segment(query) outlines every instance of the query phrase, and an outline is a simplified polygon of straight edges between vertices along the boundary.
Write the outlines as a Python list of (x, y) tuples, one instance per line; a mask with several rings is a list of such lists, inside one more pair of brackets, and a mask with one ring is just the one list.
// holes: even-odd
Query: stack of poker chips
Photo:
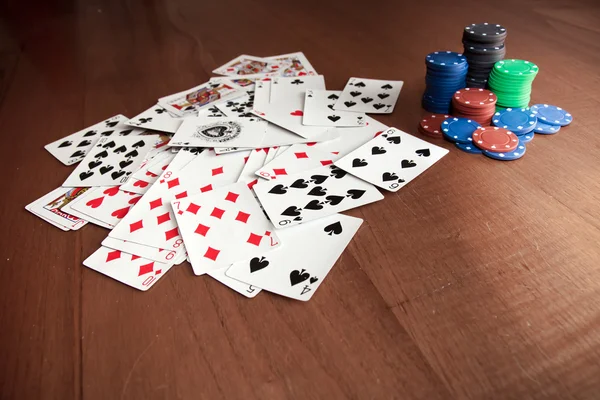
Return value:
[(489, 90), (478, 88), (465, 88), (456, 92), (452, 100), (452, 116), (470, 119), (475, 121), (482, 126), (489, 126), (495, 111), (497, 98), (495, 94)]
[(466, 86), (466, 76), (468, 69), (467, 59), (462, 54), (449, 51), (439, 51), (427, 55), (426, 60), (427, 71), (426, 76), (426, 88), (423, 96), (422, 103), (423, 108), (432, 113), (445, 114), (449, 114), (452, 97), (456, 91)]
[(495, 113), (492, 120), (494, 126), (507, 129), (519, 137), (533, 132), (538, 121), (535, 113), (528, 109), (523, 108), (517, 109), (509, 108), (502, 110)]
[(444, 114), (430, 114), (423, 117), (420, 122), (418, 129), (420, 133), (426, 136), (437, 139), (442, 137), (442, 131), (441, 126), (442, 122), (451, 116)]
[(485, 88), (491, 71), (495, 63), (503, 59), (506, 51), (504, 41), (508, 32), (503, 26), (496, 24), (483, 23), (479, 24), (475, 24), (465, 27), (462, 40), (464, 47), (464, 54), (468, 61), (469, 66), (467, 78), (467, 87), (481, 88)]
[(489, 78), (488, 87), (497, 95), (497, 106), (504, 108), (527, 108), (529, 104), (532, 88), (532, 83), (540, 69), (533, 63), (523, 60), (510, 59), (499, 61), (495, 64)]

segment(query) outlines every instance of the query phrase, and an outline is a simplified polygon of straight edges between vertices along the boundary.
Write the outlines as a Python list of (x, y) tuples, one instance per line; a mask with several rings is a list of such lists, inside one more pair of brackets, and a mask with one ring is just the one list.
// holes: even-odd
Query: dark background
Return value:
[[(600, 7), (597, 1), (393, 1), (195, 1), (82, 1), (47, 2), (4, 1), (0, 7), (0, 130), (4, 140), (0, 162), (4, 185), (0, 205), (0, 399), (7, 399), (519, 399), (597, 399), (600, 394), (600, 160), (599, 109), (600, 105)], [(461, 32), (466, 24), (486, 21), (507, 26), (507, 57), (531, 60), (540, 66), (531, 101), (560, 105), (574, 114), (574, 123), (554, 136), (536, 136), (522, 160), (505, 163), (464, 153), (441, 141), (452, 152), (397, 194), (386, 193), (386, 200), (348, 212), (366, 221), (313, 299), (308, 304), (264, 293), (250, 301), (207, 277), (194, 277), (187, 263), (173, 269), (158, 285), (145, 294), (83, 267), (81, 262), (98, 247), (108, 231), (91, 225), (77, 232), (62, 232), (25, 211), (23, 206), (60, 185), (70, 171), (43, 149), (43, 145), (119, 112), (131, 117), (155, 103), (157, 98), (207, 81), (211, 70), (240, 54), (265, 56), (302, 50), (319, 73), (325, 75), (328, 89), (342, 89), (349, 76), (405, 80), (394, 114), (376, 119), (416, 135), (427, 53), (437, 50), (461, 50)]]

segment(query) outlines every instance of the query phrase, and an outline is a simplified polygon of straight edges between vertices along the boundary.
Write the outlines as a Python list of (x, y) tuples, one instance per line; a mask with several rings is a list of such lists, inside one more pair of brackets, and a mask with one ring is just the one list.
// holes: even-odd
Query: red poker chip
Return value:
[(473, 143), (481, 149), (499, 153), (511, 152), (516, 149), (519, 143), (518, 137), (512, 132), (506, 129), (498, 127), (478, 127), (472, 135)]
[(492, 92), (490, 90), (478, 88), (465, 88), (455, 92), (453, 100), (462, 105), (470, 107), (475, 108), (485, 107), (491, 105), (495, 105), (497, 101), (497, 96)]
[(420, 122), (419, 126), (423, 131), (435, 136), (442, 135), (441, 124), (444, 120), (450, 117), (449, 115), (441, 114), (429, 114), (424, 117)]

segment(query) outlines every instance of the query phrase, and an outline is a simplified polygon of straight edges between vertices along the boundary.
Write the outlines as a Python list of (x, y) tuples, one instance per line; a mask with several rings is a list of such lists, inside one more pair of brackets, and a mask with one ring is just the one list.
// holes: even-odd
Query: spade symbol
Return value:
[(132, 145), (133, 148), (144, 147), (145, 143), (145, 142), (141, 140)]
[(353, 199), (358, 199), (366, 192), (365, 190), (351, 189), (347, 191), (348, 196), (352, 198)]
[(106, 143), (101, 147), (105, 149), (114, 147), (116, 145), (115, 142), (111, 140), (111, 141)]
[(340, 203), (344, 198), (343, 196), (334, 195), (330, 195), (325, 197), (326, 201), (329, 202), (329, 205), (334, 206)]
[(363, 97), (365, 98), (361, 98), (361, 101), (366, 104), (367, 103), (371, 102), (373, 99), (369, 97)]
[(281, 215), (292, 216), (299, 216), (301, 213), (301, 209), (300, 209), (295, 206), (291, 206), (287, 208), (281, 213)]
[(317, 199), (311, 201), (303, 208), (307, 209), (312, 210), (321, 210), (323, 207), (322, 203), (321, 203)]
[(392, 89), (392, 86), (390, 84), (386, 84), (384, 85), (380, 88), (387, 90)]
[(386, 140), (390, 143), (395, 144), (399, 144), (401, 143), (401, 139), (400, 136), (394, 136), (390, 137), (386, 137), (388, 138)]
[(354, 86), (359, 87), (365, 87), (366, 85), (362, 82), (357, 82), (359, 83), (355, 83)]
[(101, 132), (101, 136), (110, 136), (114, 131), (112, 130), (107, 131)]
[(304, 271), (306, 270), (304, 269), (300, 270), (302, 271), (294, 270), (290, 273), (290, 280), (291, 286), (298, 284), (307, 280), (310, 278), (310, 274)]
[(138, 150), (132, 150), (132, 151), (124, 155), (124, 157), (128, 158), (135, 157), (136, 157), (140, 154), (136, 151)]
[(336, 100), (340, 97), (335, 94), (332, 94), (327, 97), (327, 98), (332, 100)]
[(58, 147), (61, 148), (68, 147), (72, 145), (72, 142), (70, 141), (65, 141), (61, 143)]
[(106, 174), (106, 173), (111, 171), (114, 167), (109, 165), (110, 166), (104, 166), (100, 168), (100, 172), (102, 175)]
[(78, 144), (77, 147), (82, 147), (89, 146), (92, 142), (88, 140), (84, 140)]
[(356, 97), (362, 94), (362, 92), (356, 91), (351, 91), (350, 94), (352, 97)]
[(80, 157), (85, 156), (85, 152), (84, 152), (80, 150), (79, 150), (75, 152), (69, 157), (73, 158), (76, 157)]
[(89, 163), (88, 166), (90, 170), (95, 168), (96, 167), (103, 164), (102, 163), (101, 161), (93, 161)]
[(118, 123), (118, 121), (113, 121), (115, 122), (106, 122), (106, 127), (110, 127), (111, 128), (117, 125)]
[(79, 176), (82, 181), (90, 177), (95, 173), (91, 171), (86, 171), (88, 172), (81, 172)]
[(269, 265), (269, 261), (265, 259), (265, 257), (255, 257), (251, 259), (250, 264), (250, 272), (253, 273), (262, 269), (268, 266)]
[(356, 168), (359, 167), (367, 166), (369, 164), (363, 159), (361, 159), (357, 158), (353, 160), (352, 165), (352, 166)]
[(100, 158), (104, 158), (108, 156), (108, 154), (106, 150), (105, 150), (101, 152), (96, 154), (96, 155), (93, 157), (98, 159)]
[(416, 166), (417, 165), (414, 161), (410, 160), (402, 160), (401, 165), (402, 168), (411, 168)]
[(326, 106), (331, 109), (332, 111), (334, 106), (335, 105), (331, 104)]
[(308, 182), (303, 180), (304, 179), (299, 179), (295, 181), (290, 185), (290, 186), (294, 188), (302, 189), (308, 187)]
[(416, 153), (418, 156), (429, 157), (430, 155), (430, 150), (428, 149), (419, 149), (421, 150), (417, 150)]
[(119, 178), (125, 174), (125, 171), (116, 171), (111, 174), (112, 179), (115, 180)]
[(125, 168), (134, 162), (132, 160), (128, 160), (126, 161), (121, 161), (119, 164), (119, 165), (121, 169)]
[(384, 93), (380, 93), (379, 95), (378, 93), (378, 97), (381, 99), (384, 99), (390, 96), (388, 95), (390, 94)]
[(331, 171), (332, 176), (336, 178), (336, 179), (340, 179), (344, 177), (347, 173), (347, 172), (342, 170), (338, 168), (332, 168)]
[(125, 136), (129, 135), (132, 131), (132, 129), (130, 129), (122, 131), (118, 134), (121, 136)]
[(376, 104), (373, 104), (373, 107), (378, 110), (386, 106), (384, 105), (386, 104), (380, 103)]
[(397, 179), (399, 177), (394, 173), (386, 172), (382, 174), (382, 179), (384, 182), (388, 181), (392, 181)]
[(308, 192), (308, 195), (315, 196), (322, 196), (326, 195), (326, 190), (328, 190), (320, 186), (316, 186)]
[(124, 152), (127, 151), (127, 148), (123, 145), (117, 148), (118, 149), (113, 150), (114, 153), (119, 154)]
[(356, 103), (352, 101), (348, 101), (344, 102), (344, 105), (349, 108), (350, 108), (357, 104)]
[(372, 148), (372, 155), (376, 155), (385, 154), (386, 152), (386, 150), (382, 147), (378, 147), (376, 146)]
[(310, 284), (312, 284), (318, 281), (318, 278), (316, 277), (311, 277), (310, 280)]
[(281, 184), (277, 184), (279, 185), (275, 185), (268, 193), (274, 194), (278, 194), (278, 195), (287, 193), (287, 187)]
[(82, 136), (87, 137), (88, 137), (96, 135), (97, 132), (93, 130), (87, 132)]
[(341, 117), (340, 116), (332, 115), (331, 116), (327, 116), (327, 118), (333, 122), (337, 122)]
[(315, 183), (318, 184), (320, 184), (324, 182), (328, 179), (328, 176), (322, 175), (314, 175), (309, 178)]

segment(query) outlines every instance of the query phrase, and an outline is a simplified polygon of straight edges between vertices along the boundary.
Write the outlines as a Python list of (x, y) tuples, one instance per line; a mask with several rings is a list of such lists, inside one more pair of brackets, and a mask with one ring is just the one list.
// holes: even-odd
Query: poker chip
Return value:
[(545, 104), (536, 104), (531, 107), (531, 112), (535, 114), (539, 120), (545, 123), (550, 125), (563, 126), (569, 125), (573, 119), (571, 114), (565, 110), (559, 107), (551, 105)]
[(454, 144), (457, 148), (465, 152), (472, 154), (482, 154), (482, 151), (471, 143), (466, 144), (464, 143), (458, 143), (458, 142)]
[(521, 143), (528, 143), (532, 141), (535, 135), (535, 132), (531, 131), (533, 132), (530, 132), (520, 136), (518, 136)]
[(520, 142), (514, 150), (507, 152), (496, 152), (484, 150), (483, 154), (488, 157), (496, 160), (509, 161), (517, 160), (521, 158), (525, 155), (526, 151), (526, 147), (524, 143)]
[(455, 142), (468, 144), (471, 143), (473, 133), (480, 127), (480, 124), (470, 119), (453, 117), (447, 119), (442, 122), (441, 126), (444, 137), (450, 141)]
[(431, 113), (444, 114), (449, 114), (453, 94), (458, 90), (466, 86), (466, 77), (468, 69), (467, 60), (465, 56), (459, 53), (448, 51), (437, 51), (427, 55), (425, 60), (427, 69), (425, 79), (426, 87), (422, 99), (422, 105), (424, 109)]
[(504, 59), (506, 52), (504, 41), (507, 34), (506, 28), (497, 24), (481, 23), (479, 24), (472, 24), (464, 28), (463, 37), (464, 55), (467, 59), (469, 65), (467, 77), (467, 87), (474, 88), (485, 88), (487, 84), (490, 73), (494, 67), (495, 63)]
[(531, 90), (531, 86), (540, 69), (535, 64), (525, 60), (511, 59), (496, 62), (488, 78), (488, 87), (498, 96), (497, 105), (501, 107), (510, 108), (527, 108), (530, 102)]
[(549, 135), (556, 134), (561, 128), (561, 126), (547, 124), (539, 120), (538, 121), (533, 131), (540, 134)]
[(518, 135), (531, 132), (535, 128), (537, 121), (537, 117), (532, 111), (523, 108), (519, 109), (508, 108), (506, 109), (495, 113), (492, 119), (493, 125), (507, 129)]
[(465, 88), (455, 92), (452, 102), (452, 114), (457, 117), (467, 118), (476, 121), (479, 125), (486, 126), (490, 125), (492, 117), (495, 112), (497, 98), (495, 94), (488, 90), (480, 88)]
[(504, 128), (496, 127), (478, 127), (472, 135), (473, 143), (482, 150), (487, 150), (491, 152), (509, 152), (515, 150), (519, 143), (518, 137), (512, 132)]
[(444, 114), (430, 114), (422, 118), (419, 124), (419, 131), (423, 134), (430, 137), (438, 138), (442, 137), (441, 123), (451, 116)]

